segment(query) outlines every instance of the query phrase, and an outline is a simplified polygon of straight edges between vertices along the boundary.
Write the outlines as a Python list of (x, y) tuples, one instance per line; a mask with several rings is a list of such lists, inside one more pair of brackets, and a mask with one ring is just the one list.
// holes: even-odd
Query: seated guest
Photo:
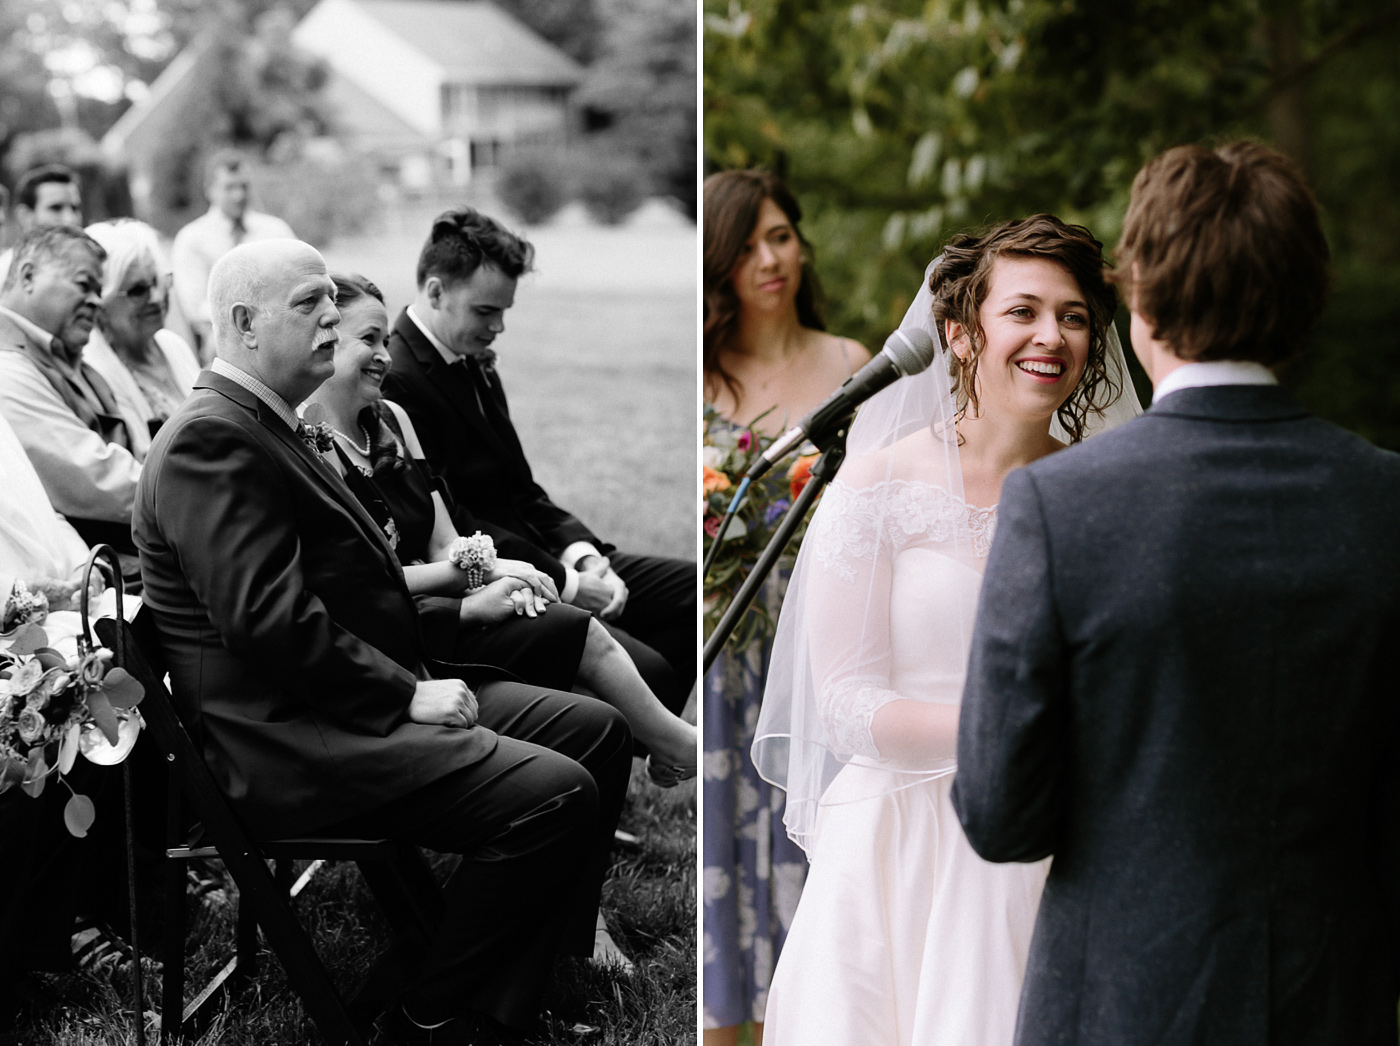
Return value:
[(316, 434), (300, 424), (293, 410), (333, 373), (339, 314), (322, 257), (304, 242), (277, 240), (237, 246), (213, 266), (209, 293), (217, 358), (152, 443), (133, 518), (149, 612), (153, 612), (176, 695), (200, 709), (205, 759), (217, 782), (256, 832), (264, 836), (314, 833), (392, 838), (463, 856), (444, 888), (445, 913), (406, 995), (390, 1019), (397, 1042), (519, 1041), (534, 1020), (557, 951), (591, 957), (601, 888), (630, 770), (631, 736), (621, 715), (600, 701), (522, 684), (480, 668), (470, 682), (430, 677), (414, 602), (385, 534), (315, 450)]
[[(516, 282), (531, 267), (533, 247), (488, 217), (466, 207), (439, 215), (420, 255), (417, 270), (418, 297), (396, 320), (389, 342), (394, 365), (384, 383), (385, 394), (408, 411), (430, 466), (442, 477), (458, 509), (506, 529), (546, 552), (551, 562), (535, 562), (555, 575), (563, 600), (594, 613), (610, 624), (660, 699), (674, 712), (681, 709), (697, 674), (697, 574), (694, 562), (618, 552), (572, 515), (555, 504), (535, 481), (512, 422), (490, 344), (504, 329), (504, 314), (513, 305)], [(659, 655), (665, 661), (660, 674), (652, 666)]]
[[(21, 233), (27, 233), (39, 228), (62, 226), (73, 228), (81, 227), (82, 221), (81, 197), (78, 179), (74, 172), (60, 164), (44, 164), (25, 171), (17, 183), (14, 216)], [(4, 281), (14, 257), (13, 248), (0, 255), (0, 284)]]
[(108, 382), (133, 441), (133, 452), (143, 460), (153, 434), (190, 392), (200, 371), (193, 350), (178, 334), (164, 328), (169, 301), (167, 268), (156, 231), (145, 223), (127, 218), (90, 225), (85, 231), (105, 249), (101, 307), (94, 332), (84, 352), (84, 360)]
[(0, 604), (13, 592), (16, 582), (21, 582), (32, 591), (44, 594), (52, 610), (70, 610), (89, 554), (89, 548), (69, 523), (54, 510), (28, 457), (9, 423), (0, 414)]
[(13, 428), (34, 467), (54, 508), (66, 516), (88, 543), (110, 542), (120, 551), (131, 551), (130, 517), (141, 466), (133, 451), (134, 444), (108, 383), (81, 359), (98, 315), (105, 252), (98, 243), (79, 229), (49, 227), (29, 233), (17, 246), (14, 263), (0, 291), (0, 412)]
[[(389, 325), (381, 291), (362, 276), (333, 274), (341, 320), (335, 354), (336, 373), (313, 393), (307, 404), (319, 404), (336, 442), (324, 455), (383, 529), (404, 570), (409, 590), (416, 596), (442, 596), (447, 600), (419, 601), (425, 609), (425, 639), (436, 658), (450, 662), (483, 662), (501, 667), (531, 683), (568, 691), (577, 682), (624, 713), (635, 737), (647, 745), (653, 758), (647, 763), (657, 783), (670, 784), (693, 774), (697, 760), (696, 729), (668, 711), (654, 696), (621, 646), (588, 611), (558, 602), (554, 583), (527, 563), (499, 560), (498, 569), (516, 575), (484, 587), (450, 557), (459, 535), (426, 466), (414, 427), (400, 406), (382, 398), (380, 386), (391, 364), (387, 348)], [(533, 578), (536, 594), (521, 578)], [(430, 626), (435, 618), (446, 627)]]
[(293, 229), (280, 218), (253, 210), (249, 206), (251, 196), (249, 163), (240, 152), (225, 149), (217, 152), (206, 162), (204, 187), (211, 208), (179, 230), (172, 243), (173, 292), (182, 313), (189, 325), (201, 360), (207, 362), (212, 353), (207, 287), (212, 266), (221, 257), (238, 244), (270, 239), (294, 237)]

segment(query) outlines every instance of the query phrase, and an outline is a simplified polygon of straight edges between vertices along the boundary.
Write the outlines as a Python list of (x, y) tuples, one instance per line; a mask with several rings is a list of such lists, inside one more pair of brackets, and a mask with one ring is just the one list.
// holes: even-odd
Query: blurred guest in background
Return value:
[[(80, 227), (82, 223), (81, 193), (77, 176), (68, 168), (59, 164), (45, 164), (27, 170), (20, 178), (16, 186), (14, 216), (21, 235), (37, 228), (56, 226)], [(0, 283), (3, 283), (13, 259), (14, 249), (7, 249), (0, 257)]]
[[(706, 402), (717, 411), (710, 428), (776, 435), (815, 407), (871, 356), (860, 344), (825, 332), (818, 310), (818, 293), (809, 249), (797, 226), (802, 213), (795, 198), (777, 176), (757, 170), (720, 172), (703, 184), (704, 388)], [(787, 836), (781, 818), (783, 795), (760, 778), (748, 756), (766, 676), (772, 635), (768, 625), (740, 649), (726, 647), (705, 678), (703, 740), (705, 751), (703, 854), (704, 878), (704, 1043), (733, 1044), (739, 1023), (755, 1021), (754, 1041), (761, 1044), (763, 1015), (772, 971), (795, 910), (806, 869), (805, 855)], [(757, 598), (775, 621), (793, 559), (786, 558)]]
[(200, 370), (194, 352), (183, 338), (164, 327), (169, 301), (169, 272), (156, 231), (147, 224), (127, 218), (90, 225), (85, 231), (107, 251), (102, 276), (102, 301), (96, 327), (84, 352), (84, 360), (104, 378), (114, 393), (120, 414), (127, 425), (136, 457), (143, 460), (154, 433), (191, 391)]
[(289, 225), (282, 219), (250, 209), (250, 174), (248, 160), (238, 151), (221, 150), (207, 161), (204, 186), (211, 208), (178, 231), (172, 245), (173, 289), (179, 308), (190, 326), (200, 361), (206, 363), (212, 358), (210, 317), (207, 296), (209, 274), (215, 261), (241, 243), (296, 236)]
[(130, 532), (131, 511), (141, 466), (110, 386), (81, 356), (96, 323), (101, 300), (104, 248), (80, 229), (49, 227), (30, 233), (17, 245), (14, 264), (0, 291), (0, 412), (13, 428), (41, 480), (51, 502), (90, 543), (109, 542), (120, 551), (134, 552)]

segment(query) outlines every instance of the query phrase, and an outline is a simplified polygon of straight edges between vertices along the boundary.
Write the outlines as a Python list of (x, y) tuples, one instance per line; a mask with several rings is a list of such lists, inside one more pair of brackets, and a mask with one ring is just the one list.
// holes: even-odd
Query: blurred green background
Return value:
[(1400, 4), (1393, 0), (992, 0), (870, 0), (704, 0), (703, 101), (705, 170), (764, 165), (786, 177), (804, 208), (803, 231), (814, 244), (829, 328), (876, 348), (904, 314), (929, 259), (953, 232), (1043, 210), (1089, 226), (1111, 251), (1118, 238), (1133, 176), (1144, 161), (1173, 145), (1251, 137), (1280, 148), (1300, 164), (1319, 199), (1334, 261), (1333, 295), (1306, 354), (1283, 371), (1282, 378), (1314, 412), (1400, 451)]

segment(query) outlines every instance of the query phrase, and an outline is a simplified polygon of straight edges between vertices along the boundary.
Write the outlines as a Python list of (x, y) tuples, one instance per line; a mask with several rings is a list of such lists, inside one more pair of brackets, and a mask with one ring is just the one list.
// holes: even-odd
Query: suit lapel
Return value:
[[(397, 319), (395, 329), (423, 371), (428, 382), (446, 404), (468, 427), (478, 440), (495, 449), (497, 454), (509, 453), (498, 434), (490, 424), (479, 403), (473, 377), (463, 365), (448, 365), (404, 310)], [(492, 389), (481, 389), (481, 396), (491, 396)]]
[(220, 393), (252, 412), (262, 425), (279, 440), (316, 480), (357, 522), (368, 538), (377, 548), (391, 570), (404, 582), (402, 568), (383, 532), (339, 475), (268, 406), (250, 391), (216, 373), (205, 370), (195, 384), (194, 388), (207, 388)]

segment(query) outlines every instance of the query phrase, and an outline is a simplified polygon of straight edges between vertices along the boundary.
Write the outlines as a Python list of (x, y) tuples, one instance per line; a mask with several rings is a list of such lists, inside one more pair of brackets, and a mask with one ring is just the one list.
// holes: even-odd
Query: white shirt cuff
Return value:
[(560, 592), (560, 601), (567, 604), (571, 604), (578, 591), (579, 585), (579, 572), (571, 567), (566, 567), (564, 584)]
[(566, 568), (573, 568), (579, 559), (589, 555), (602, 556), (601, 552), (588, 541), (576, 541), (565, 548), (558, 558)]

